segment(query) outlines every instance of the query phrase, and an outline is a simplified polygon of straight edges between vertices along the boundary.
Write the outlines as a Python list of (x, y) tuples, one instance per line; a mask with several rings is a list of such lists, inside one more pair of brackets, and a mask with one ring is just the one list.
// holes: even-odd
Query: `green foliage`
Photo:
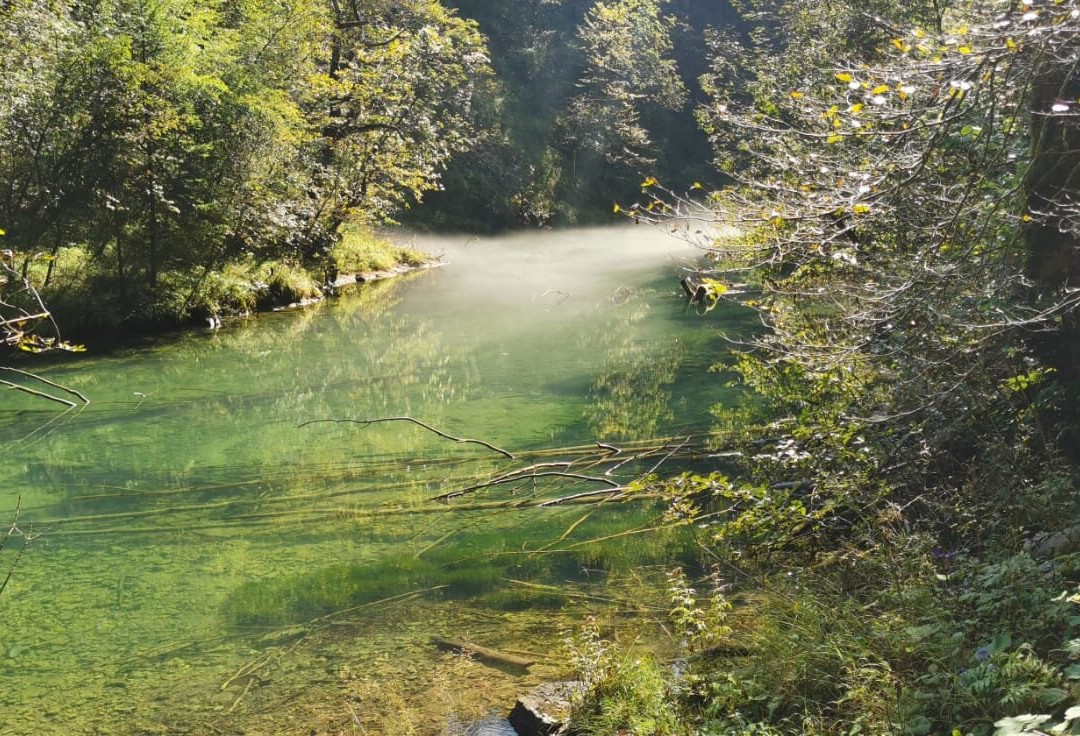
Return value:
[(389, 240), (355, 223), (348, 223), (342, 227), (341, 239), (334, 247), (330, 256), (330, 267), (333, 273), (345, 274), (350, 273), (363, 273), (389, 270), (401, 264), (419, 265), (427, 260), (423, 254), (413, 250), (396, 246)]
[(572, 731), (587, 736), (601, 736), (606, 734), (623, 733), (635, 736), (672, 736), (689, 733), (672, 706), (671, 677), (653, 660), (644, 656), (620, 656), (601, 639), (595, 621), (589, 621), (577, 636), (568, 638), (568, 652), (578, 674), (585, 684), (585, 690), (575, 696), (570, 724)]
[(29, 260), (54, 257), (69, 243), (80, 244), (100, 276), (95, 286), (102, 297), (131, 305), (133, 313), (174, 313), (177, 306), (167, 295), (163, 306), (155, 293), (165, 281), (215, 271), (253, 255), (257, 261), (282, 260), (315, 267), (339, 237), (339, 228), (345, 221), (381, 222), (438, 185), (440, 172), (454, 154), (468, 148), (476, 138), (468, 115), (475, 85), (488, 73), (483, 41), (475, 27), (432, 0), (395, 6), (372, 0), (340, 6), (317, 1), (220, 4), (173, 0), (157, 3), (123, 0), (65, 5), (23, 0), (0, 8), (0, 151), (0, 221), (7, 223), (11, 249)]
[(453, 0), (463, 15), (477, 20), (489, 40), (497, 82), (478, 90), (479, 102), (472, 110), (478, 124), (488, 129), (478, 147), (452, 164), (445, 178), (445, 191), (433, 194), (408, 220), (429, 227), (485, 230), (527, 225), (610, 222), (610, 200), (632, 197), (645, 170), (678, 179), (707, 177), (708, 142), (696, 125), (687, 102), (698, 88), (695, 81), (706, 66), (703, 36), (707, 27), (738, 22), (726, 2), (569, 0)]

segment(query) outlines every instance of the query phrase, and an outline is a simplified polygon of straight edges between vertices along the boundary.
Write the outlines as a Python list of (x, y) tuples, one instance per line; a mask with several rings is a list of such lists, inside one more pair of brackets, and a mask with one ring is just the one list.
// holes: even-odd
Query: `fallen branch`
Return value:
[(500, 651), (463, 641), (450, 639), (438, 636), (431, 636), (431, 642), (440, 648), (456, 650), (476, 656), (481, 659), (525, 669), (535, 664), (535, 660)]
[(66, 405), (69, 409), (73, 409), (78, 406), (75, 402), (21, 385), (7, 380), (0, 379), (0, 385), (4, 385), (14, 390), (29, 394), (36, 397), (41, 398)]
[(88, 406), (91, 402), (84, 394), (75, 389), (69, 387), (49, 380), (37, 374), (10, 367), (11, 366), (4, 366), (0, 369), (26, 377), (68, 393), (77, 397), (83, 404)]
[(621, 496), (626, 489), (624, 486), (613, 488), (588, 491), (554, 499), (540, 503), (538, 507), (542, 508), (576, 502), (582, 499), (601, 495), (608, 496), (602, 502)]
[(21, 537), (22, 543), (15, 555), (15, 559), (11, 563), (3, 580), (0, 584), (0, 594), (6, 588), (12, 577), (15, 568), (21, 560), (27, 546), (29, 539), (27, 535), (21, 532), (18, 526), (18, 519), (21, 507), (21, 497), (19, 497), (16, 502), (13, 520), (11, 526), (0, 541), (0, 550), (1, 552), (12, 537), (17, 536)]
[(443, 438), (459, 443), (469, 443), (481, 445), (510, 459), (516, 459), (513, 454), (492, 444), (485, 441), (476, 439), (455, 437), (417, 419), (407, 416), (396, 416), (361, 420), (349, 419), (327, 419), (313, 420), (302, 423), (297, 427), (305, 427), (312, 424), (325, 423), (349, 423), (358, 424), (364, 427), (374, 424), (389, 422), (409, 422), (421, 427)]
[(462, 496), (490, 487), (525, 480), (542, 477), (562, 477), (591, 482), (608, 484), (617, 490), (621, 485), (607, 478), (603, 478), (574, 473), (554, 471), (544, 471), (546, 472), (517, 474), (499, 477), (486, 482), (467, 487), (459, 490), (438, 495), (429, 499), (433, 501), (445, 501)]

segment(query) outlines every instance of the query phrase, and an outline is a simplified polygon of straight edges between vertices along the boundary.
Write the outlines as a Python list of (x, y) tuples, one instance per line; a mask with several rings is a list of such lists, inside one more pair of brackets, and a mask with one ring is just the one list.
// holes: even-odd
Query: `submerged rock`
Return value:
[(519, 698), (508, 718), (509, 721), (519, 736), (548, 736), (565, 732), (569, 718), (572, 697), (584, 687), (584, 683), (573, 681), (541, 684)]
[(459, 723), (451, 724), (444, 733), (444, 736), (515, 736), (516, 732), (504, 716), (497, 714), (491, 714), (479, 720), (466, 724)]

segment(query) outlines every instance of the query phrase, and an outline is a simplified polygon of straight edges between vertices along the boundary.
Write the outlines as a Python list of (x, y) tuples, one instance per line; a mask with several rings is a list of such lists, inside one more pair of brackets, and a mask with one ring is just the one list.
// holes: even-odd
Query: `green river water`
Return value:
[[(663, 604), (648, 597), (666, 566), (693, 557), (692, 531), (662, 528), (662, 509), (648, 502), (538, 506), (543, 501), (607, 487), (604, 483), (543, 473), (566, 472), (624, 482), (654, 466), (679, 445), (707, 430), (716, 406), (737, 402), (724, 376), (707, 371), (726, 350), (721, 333), (749, 329), (746, 315), (721, 307), (704, 316), (686, 309), (677, 284), (678, 265), (692, 262), (697, 252), (664, 232), (643, 227), (530, 233), (498, 238), (418, 238), (418, 247), (445, 256), (446, 266), (363, 287), (308, 309), (264, 315), (123, 348), (43, 367), (42, 376), (83, 392), (93, 403), (77, 412), (8, 390), (0, 400), (0, 522), (7, 523), (21, 498), (20, 528), (35, 534), (0, 601), (0, 734), (439, 734), (457, 722), (505, 706), (530, 684), (567, 675), (560, 647), (566, 632), (594, 613), (608, 634), (628, 644), (656, 637)], [(537, 659), (528, 672), (489, 666), (441, 651), (428, 641), (432, 635), (462, 639)], [(480, 439), (515, 455), (512, 460), (480, 444), (454, 442), (406, 422), (361, 425), (317, 420), (412, 416), (456, 437)], [(448, 501), (432, 499), (537, 464), (526, 478), (475, 490)], [(0, 580), (14, 559), (14, 543), (0, 554)]]

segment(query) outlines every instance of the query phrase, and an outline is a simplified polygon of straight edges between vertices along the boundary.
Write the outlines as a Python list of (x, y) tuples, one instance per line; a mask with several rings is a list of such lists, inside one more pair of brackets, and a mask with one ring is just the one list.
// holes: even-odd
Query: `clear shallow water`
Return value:
[[(719, 329), (738, 333), (746, 316), (719, 308), (705, 317), (686, 311), (678, 293), (676, 266), (697, 252), (656, 229), (621, 228), (524, 234), (502, 238), (418, 238), (420, 248), (445, 255), (446, 266), (359, 289), (304, 311), (267, 315), (104, 355), (51, 367), (41, 374), (89, 395), (92, 405), (75, 413), (8, 391), (0, 399), (0, 520), (22, 499), (21, 525), (38, 533), (0, 602), (0, 734), (185, 733), (437, 733), (456, 718), (497, 707), (532, 682), (563, 675), (556, 651), (565, 629), (588, 612), (601, 612), (627, 637), (654, 614), (640, 594), (651, 576), (692, 546), (680, 530), (613, 536), (659, 525), (657, 510), (648, 504), (536, 507), (543, 500), (603, 488), (605, 484), (545, 475), (477, 490), (447, 503), (431, 499), (528, 465), (561, 462), (536, 471), (570, 471), (623, 481), (653, 465), (665, 452), (619, 467), (634, 450), (706, 429), (712, 405), (737, 400), (707, 368), (724, 354)], [(503, 671), (439, 652), (427, 639), (437, 634), (540, 655), (529, 673)], [(455, 443), (407, 423), (360, 425), (317, 420), (412, 416), (457, 437), (478, 438), (515, 454), (513, 461), (478, 444)], [(594, 446), (598, 440), (624, 449), (618, 460)]]

